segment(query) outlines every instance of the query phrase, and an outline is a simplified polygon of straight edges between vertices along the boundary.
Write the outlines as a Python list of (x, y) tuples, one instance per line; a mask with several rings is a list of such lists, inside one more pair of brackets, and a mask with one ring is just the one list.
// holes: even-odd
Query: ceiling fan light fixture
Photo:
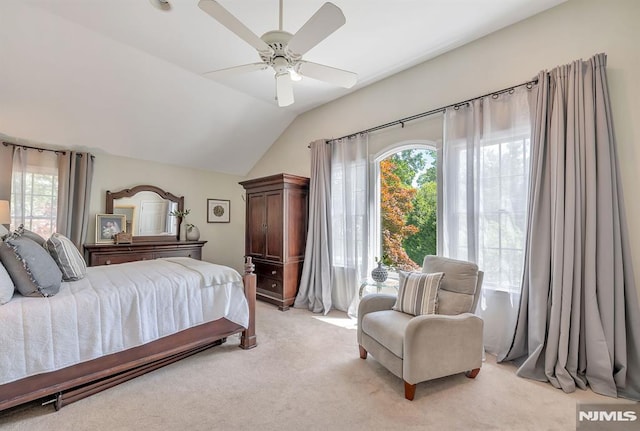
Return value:
[(301, 81), (303, 79), (302, 75), (301, 75), (296, 71), (294, 67), (291, 67), (289, 71), (290, 77), (292, 81), (297, 82)]
[(290, 105), (294, 103), (294, 99), (292, 82), (290, 73), (287, 71), (282, 72), (278, 72), (275, 74), (276, 86), (276, 99), (278, 103), (279, 107), (285, 107)]

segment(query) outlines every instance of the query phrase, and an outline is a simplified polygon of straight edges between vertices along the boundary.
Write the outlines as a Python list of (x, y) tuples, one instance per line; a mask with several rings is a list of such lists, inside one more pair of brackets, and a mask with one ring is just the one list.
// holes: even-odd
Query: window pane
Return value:
[(524, 226), (525, 227), (525, 213), (501, 213), (501, 219), (500, 223), (503, 228), (501, 238), (501, 246), (510, 249), (522, 249), (524, 244), (525, 236)]
[(501, 234), (500, 213), (485, 213), (485, 215), (480, 218), (479, 234), (480, 242), (480, 247), (489, 248), (499, 248), (501, 245)]
[(12, 193), (11, 197), (12, 219), (12, 225), (17, 228), (20, 223), (24, 222), (25, 228), (37, 233), (46, 238), (56, 231), (57, 205), (57, 174), (51, 174), (55, 169), (50, 166), (44, 167), (29, 165), (26, 172), (14, 172), (12, 179)]
[(35, 195), (51, 195), (51, 191), (53, 184), (53, 178), (51, 175), (35, 174), (33, 177), (33, 186), (32, 193)]
[(437, 254), (437, 197), (436, 150), (429, 148), (417, 148), (398, 152), (379, 162), (380, 197), (379, 201), (381, 252), (384, 263), (398, 269), (417, 270), (422, 264), (425, 254)]
[(481, 250), (482, 262), (482, 266), (484, 273), (483, 285), (488, 285), (486, 286), (495, 288), (499, 286), (501, 273), (500, 268), (500, 252), (498, 248), (491, 248), (487, 247)]
[(513, 292), (519, 292), (520, 290), (521, 279), (522, 275), (521, 270), (523, 262), (523, 252), (519, 249), (506, 249), (502, 249), (500, 266), (501, 272), (500, 279), (500, 286), (501, 290), (505, 290)]
[(501, 139), (485, 142), (482, 148), (481, 168), (479, 182), (480, 186), (479, 209), (479, 251), (478, 262), (485, 272), (485, 281), (487, 288), (508, 291), (518, 291), (521, 281), (522, 262), (525, 237), (528, 161), (529, 145), (528, 139), (515, 137), (509, 140)]

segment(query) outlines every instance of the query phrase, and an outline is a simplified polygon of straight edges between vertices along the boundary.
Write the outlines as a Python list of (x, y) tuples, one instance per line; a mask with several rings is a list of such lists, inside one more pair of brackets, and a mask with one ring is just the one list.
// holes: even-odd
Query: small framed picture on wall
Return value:
[(230, 200), (216, 199), (207, 199), (207, 223), (230, 223)]

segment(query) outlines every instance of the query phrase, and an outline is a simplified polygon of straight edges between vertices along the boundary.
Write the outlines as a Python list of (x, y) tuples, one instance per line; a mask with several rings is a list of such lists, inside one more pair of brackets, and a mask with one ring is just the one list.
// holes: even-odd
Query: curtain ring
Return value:
[(496, 93), (495, 93), (490, 96), (494, 99), (498, 99), (499, 95)]

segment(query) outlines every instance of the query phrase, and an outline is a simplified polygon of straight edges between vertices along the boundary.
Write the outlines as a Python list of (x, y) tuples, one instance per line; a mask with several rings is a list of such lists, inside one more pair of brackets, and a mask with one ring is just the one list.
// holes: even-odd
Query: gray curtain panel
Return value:
[(517, 375), (550, 383), (566, 392), (589, 386), (595, 392), (606, 396), (640, 399), (640, 312), (631, 264), (606, 75), (606, 56), (600, 53), (587, 61), (580, 60), (539, 74), (537, 87), (532, 96), (532, 131), (531, 174), (523, 283), (519, 314), (514, 338), (510, 351), (500, 360), (515, 360), (521, 363)]
[(58, 154), (58, 197), (57, 220), (57, 231), (71, 240), (80, 251), (86, 238), (88, 228), (91, 187), (94, 167), (94, 158), (92, 154), (72, 151), (67, 151)]
[(311, 143), (311, 169), (309, 199), (309, 226), (306, 243), (305, 257), (298, 294), (294, 302), (294, 308), (306, 308), (316, 313), (328, 313), (332, 306), (331, 295), (331, 251), (330, 246), (331, 226), (331, 146), (324, 140), (318, 140)]
[(0, 145), (0, 200), (11, 200), (11, 183), (12, 175), (13, 153), (13, 147), (9, 145)]

